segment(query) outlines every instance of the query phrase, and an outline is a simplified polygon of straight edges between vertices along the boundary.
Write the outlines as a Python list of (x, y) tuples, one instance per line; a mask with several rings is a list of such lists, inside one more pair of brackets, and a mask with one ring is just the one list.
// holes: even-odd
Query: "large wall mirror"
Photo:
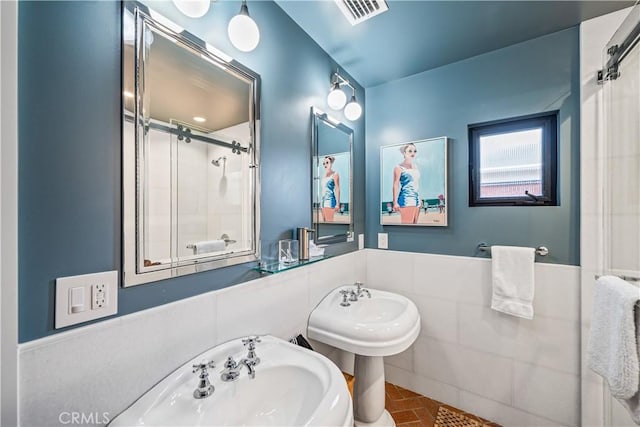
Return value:
[(258, 150), (259, 96), (260, 79), (258, 75), (139, 3), (125, 2), (123, 9), (123, 109), (124, 275), (123, 286), (129, 286), (235, 264), (258, 260), (260, 251)]
[(344, 124), (332, 118), (315, 107), (311, 111), (312, 125), (312, 221), (315, 231), (315, 239), (317, 243), (335, 243), (345, 241), (353, 237), (352, 161), (353, 130)]

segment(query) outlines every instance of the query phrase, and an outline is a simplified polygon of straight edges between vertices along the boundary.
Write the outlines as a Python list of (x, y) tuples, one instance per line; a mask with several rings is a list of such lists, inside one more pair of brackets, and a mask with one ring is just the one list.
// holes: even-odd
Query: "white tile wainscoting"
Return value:
[[(20, 418), (23, 426), (47, 426), (61, 424), (60, 415), (67, 412), (104, 413), (114, 416), (163, 377), (195, 355), (221, 342), (244, 335), (269, 333), (285, 339), (305, 330), (309, 313), (327, 292), (341, 284), (364, 280), (368, 287), (394, 291), (412, 298), (422, 314), (422, 330), (417, 342), (407, 351), (386, 360), (387, 379), (391, 382), (507, 426), (579, 425), (579, 267), (536, 264), (535, 320), (516, 319), (490, 310), (490, 260), (486, 259), (386, 251), (368, 249), (336, 257), (300, 268), (77, 329), (20, 345)], [(327, 355), (346, 371), (351, 371), (352, 356), (314, 342), (317, 350)]]
[(19, 413), (21, 426), (39, 427), (69, 424), (69, 413), (78, 412), (102, 421), (104, 412), (111, 419), (173, 370), (203, 351), (227, 340), (252, 334), (269, 334), (286, 339), (305, 331), (309, 313), (330, 290), (344, 283), (352, 283), (365, 277), (364, 253), (359, 251), (326, 260), (303, 267), (128, 315), (108, 320), (19, 345)]
[(525, 320), (490, 310), (491, 286), (491, 260), (487, 259), (375, 250), (366, 251), (367, 285), (373, 288), (394, 291), (411, 298), (418, 306), (422, 319), (422, 331), (416, 343), (404, 353), (385, 359), (385, 368), (388, 381), (506, 426), (580, 426), (580, 267), (540, 263), (535, 264), (535, 279), (534, 320)]

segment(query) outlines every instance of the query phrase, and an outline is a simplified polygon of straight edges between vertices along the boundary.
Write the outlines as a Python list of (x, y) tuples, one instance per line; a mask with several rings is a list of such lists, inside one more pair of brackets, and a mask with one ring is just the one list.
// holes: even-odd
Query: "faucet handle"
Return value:
[(254, 350), (255, 349), (255, 345), (256, 343), (260, 343), (261, 341), (260, 337), (256, 335), (257, 336), (251, 337), (247, 337), (246, 339), (242, 339), (244, 346), (248, 346), (249, 351), (250, 350)]
[(344, 289), (339, 291), (339, 293), (343, 296), (343, 300), (340, 304), (341, 306), (346, 307), (351, 305), (349, 302), (350, 296), (352, 295), (353, 291), (352, 291)]
[(191, 372), (195, 373), (199, 371), (202, 371), (202, 373), (206, 373), (208, 368), (212, 368), (211, 369), (215, 368), (215, 362), (213, 361), (206, 362), (204, 359), (201, 363), (193, 365), (193, 371)]
[(256, 355), (255, 351), (256, 345), (254, 344), (261, 342), (259, 335), (252, 337), (248, 337), (242, 340), (244, 344), (248, 349), (248, 355), (245, 357), (255, 365), (260, 364), (260, 358)]
[(367, 295), (368, 298), (371, 298), (371, 294), (370, 291), (365, 288), (362, 282), (355, 282), (357, 289), (355, 292), (358, 296), (359, 297), (363, 297), (363, 295)]

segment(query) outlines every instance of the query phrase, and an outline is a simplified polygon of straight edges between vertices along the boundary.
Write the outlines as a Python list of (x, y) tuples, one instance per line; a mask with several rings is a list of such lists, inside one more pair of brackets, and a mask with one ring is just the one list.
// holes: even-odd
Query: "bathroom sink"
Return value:
[(341, 305), (344, 296), (339, 291), (353, 290), (353, 286), (342, 286), (330, 292), (311, 313), (308, 324), (308, 337), (313, 339), (356, 354), (368, 356), (388, 356), (402, 352), (414, 342), (420, 332), (420, 316), (415, 304), (404, 296), (379, 290), (369, 289), (371, 299), (366, 295), (361, 296), (356, 302), (349, 301), (350, 305), (346, 307)]
[[(254, 351), (261, 361), (255, 367), (255, 376), (252, 380), (244, 367), (240, 370), (240, 376), (235, 381), (223, 382), (220, 374), (229, 355), (238, 361), (248, 354), (240, 338), (217, 346), (194, 358), (162, 380), (111, 422), (110, 426), (241, 426), (294, 426), (298, 425), (313, 426), (353, 426), (352, 402), (344, 377), (337, 367), (324, 356), (271, 336), (262, 336)], [(216, 367), (209, 369), (209, 380), (214, 389), (210, 396), (198, 399), (194, 398), (194, 391), (198, 386), (198, 374), (193, 372), (193, 365), (204, 361), (215, 361)]]
[(390, 356), (406, 350), (417, 338), (420, 331), (421, 321), (417, 308), (413, 302), (404, 296), (384, 291), (363, 288), (361, 283), (357, 282), (353, 285), (338, 287), (330, 292), (311, 313), (308, 323), (308, 337), (321, 342), (355, 354), (354, 365), (355, 380), (353, 393), (354, 409), (354, 423), (355, 427), (395, 426), (394, 420), (385, 408), (384, 363), (383, 356)]

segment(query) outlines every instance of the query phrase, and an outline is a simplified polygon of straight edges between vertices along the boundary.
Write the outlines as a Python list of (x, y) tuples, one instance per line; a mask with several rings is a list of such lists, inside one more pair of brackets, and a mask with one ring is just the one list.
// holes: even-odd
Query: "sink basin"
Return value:
[[(232, 382), (223, 382), (219, 376), (228, 355), (239, 361), (248, 354), (240, 339), (219, 345), (199, 355), (169, 375), (141, 397), (111, 422), (109, 426), (241, 426), (293, 426), (297, 425), (314, 426), (353, 426), (352, 402), (344, 377), (337, 367), (324, 356), (271, 336), (263, 336), (256, 346), (256, 352), (261, 361), (255, 368), (255, 378), (250, 379), (245, 368), (241, 369), (239, 378)], [(193, 398), (193, 393), (198, 385), (198, 375), (193, 373), (192, 365), (204, 361), (215, 361), (216, 367), (209, 370), (209, 380), (215, 389), (210, 396), (200, 399)]]
[(352, 290), (354, 286), (342, 286), (331, 291), (311, 313), (308, 324), (308, 337), (356, 354), (370, 356), (388, 356), (402, 352), (414, 342), (420, 331), (420, 317), (416, 306), (412, 301), (403, 296), (388, 292), (370, 289), (371, 298), (362, 297), (356, 302), (351, 302), (349, 307), (340, 306), (343, 299), (340, 290)]

